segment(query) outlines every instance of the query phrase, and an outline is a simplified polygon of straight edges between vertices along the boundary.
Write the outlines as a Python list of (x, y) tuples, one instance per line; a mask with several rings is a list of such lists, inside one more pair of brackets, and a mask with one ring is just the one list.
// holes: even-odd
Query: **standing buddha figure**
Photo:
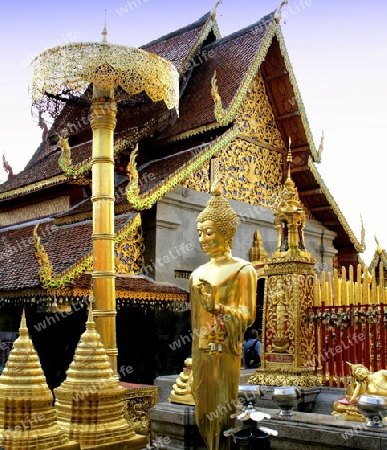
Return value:
[(190, 277), (190, 289), (192, 328), (195, 331), (192, 344), (192, 360), (196, 422), (209, 450), (229, 449), (230, 439), (223, 436), (223, 432), (235, 425), (230, 417), (234, 412), (237, 404), (241, 362), (243, 332), (255, 320), (256, 294), (256, 273), (252, 264), (239, 258), (233, 257), (231, 253), (232, 243), (238, 224), (238, 219), (228, 202), (221, 194), (219, 184), (214, 189), (205, 209), (197, 217), (197, 229), (201, 248), (210, 258), (209, 262), (197, 268)]

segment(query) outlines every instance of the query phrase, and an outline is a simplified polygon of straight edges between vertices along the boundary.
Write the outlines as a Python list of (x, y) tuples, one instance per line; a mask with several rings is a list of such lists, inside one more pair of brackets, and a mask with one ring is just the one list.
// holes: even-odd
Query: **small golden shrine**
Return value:
[(91, 309), (86, 324), (86, 330), (82, 336), (75, 352), (74, 358), (68, 370), (66, 379), (59, 387), (54, 390), (56, 399), (56, 406), (58, 417), (58, 423), (66, 432), (69, 437), (80, 443), (83, 449), (97, 449), (101, 447), (105, 450), (127, 448), (128, 450), (141, 448), (146, 445), (146, 437), (137, 435), (124, 417), (122, 399), (125, 393), (125, 389), (119, 385), (118, 380), (114, 374), (105, 349), (97, 332)]
[(56, 412), (53, 406), (53, 396), (48, 386), (37, 354), (29, 337), (24, 312), (23, 313), (19, 330), (20, 335), (14, 344), (3, 372), (0, 378), (0, 445), (7, 450), (26, 450), (39, 449), (56, 450), (63, 449), (80, 450), (79, 444), (70, 442), (64, 431), (57, 424)]
[(305, 211), (300, 201), (295, 184), (291, 177), (290, 168), (292, 157), (289, 148), (288, 159), (288, 172), (277, 209), (274, 213), (277, 233), (277, 247), (271, 258), (266, 261), (264, 271), (266, 277), (266, 282), (264, 302), (261, 368), (248, 381), (252, 384), (277, 385), (293, 385), (306, 387), (318, 384), (314, 364), (315, 344), (313, 325), (308, 322), (308, 310), (313, 306), (315, 262), (310, 253), (306, 250), (304, 238), (304, 229), (306, 221)]

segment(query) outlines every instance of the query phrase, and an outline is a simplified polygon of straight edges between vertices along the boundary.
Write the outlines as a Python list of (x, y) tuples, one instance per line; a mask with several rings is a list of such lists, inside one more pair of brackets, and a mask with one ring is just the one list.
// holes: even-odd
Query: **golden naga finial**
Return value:
[(137, 197), (139, 195), (139, 191), (138, 174), (136, 158), (138, 154), (138, 143), (131, 153), (128, 165), (127, 166), (127, 174), (129, 182), (128, 186), (126, 190), (126, 196), (129, 203), (133, 203), (133, 197)]
[(288, 0), (283, 0), (278, 7), (274, 15), (274, 21), (275, 19), (276, 23), (280, 23), (281, 19), (281, 11), (283, 6), (287, 4), (288, 4)]
[(92, 162), (91, 158), (84, 161), (75, 165), (72, 164), (71, 149), (69, 143), (69, 137), (68, 132), (65, 128), (59, 135), (58, 133), (59, 141), (59, 145), (61, 149), (61, 154), (58, 161), (58, 164), (62, 171), (68, 176), (74, 179), (83, 176), (90, 171), (92, 166)]
[(377, 245), (377, 253), (380, 255), (382, 252), (383, 251), (381, 246), (378, 240), (376, 235), (375, 234), (374, 238)]
[(321, 160), (321, 155), (324, 149), (324, 132), (322, 129), (322, 133), (319, 146), (317, 152), (319, 163)]
[(8, 180), (10, 180), (14, 176), (12, 167), (11, 167), (6, 158), (5, 153), (3, 153), (3, 166), (4, 170), (8, 173)]
[(218, 6), (222, 3), (222, 0), (219, 0), (215, 5), (212, 11), (211, 12), (210, 16), (212, 20), (215, 20)]
[(226, 111), (224, 110), (221, 98), (218, 90), (217, 81), (216, 71), (215, 70), (213, 76), (211, 79), (211, 94), (215, 104), (214, 112), (215, 118), (218, 122), (222, 122), (226, 115)]
[(364, 252), (365, 248), (366, 250), (365, 237), (366, 232), (365, 230), (363, 220), (361, 215), (360, 214), (361, 226), (361, 246)]

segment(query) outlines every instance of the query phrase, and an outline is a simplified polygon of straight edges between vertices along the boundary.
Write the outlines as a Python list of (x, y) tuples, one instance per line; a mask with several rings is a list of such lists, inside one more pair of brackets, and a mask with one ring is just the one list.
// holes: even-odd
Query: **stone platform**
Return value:
[[(336, 400), (346, 394), (344, 388), (334, 388), (322, 386), (307, 388), (300, 388), (302, 396), (300, 401), (297, 406), (297, 410), (303, 412), (307, 412), (330, 415), (333, 410), (333, 405)], [(177, 375), (171, 375), (169, 376), (162, 376), (155, 379), (155, 384), (158, 388), (158, 401), (161, 403), (168, 402), (168, 397), (172, 389), (172, 385), (176, 382)], [(260, 386), (261, 395), (256, 395), (254, 402), (258, 408), (270, 408), (274, 409), (278, 406), (272, 400), (272, 386)], [(242, 369), (240, 377), (240, 386), (247, 385), (248, 380), (255, 371), (255, 369)]]
[[(279, 410), (272, 397), (274, 387), (264, 386), (248, 385), (247, 381), (255, 370), (241, 370), (239, 396), (253, 403), (257, 410), (271, 414), (271, 419), (263, 421), (261, 425), (278, 430), (278, 436), (270, 438), (272, 450), (324, 450), (329, 449), (344, 450), (387, 450), (387, 424), (381, 429), (368, 429), (363, 422), (346, 421), (343, 417), (331, 415), (334, 402), (345, 394), (345, 389), (320, 386), (309, 388), (300, 388), (301, 394), (301, 399), (293, 416), (289, 418), (279, 416)], [(155, 384), (159, 389), (159, 403), (150, 409), (151, 428), (158, 450), (207, 450), (195, 424), (194, 407), (172, 404), (167, 400), (177, 376), (173, 375), (166, 377), (160, 377), (155, 380)]]
[[(387, 425), (381, 429), (370, 429), (365, 427), (364, 423), (347, 421), (340, 417), (322, 414), (298, 412), (294, 412), (293, 416), (289, 418), (280, 417), (277, 409), (259, 408), (259, 411), (265, 412), (271, 415), (271, 419), (263, 420), (260, 424), (279, 431), (277, 437), (270, 436), (271, 450), (325, 450), (329, 449), (342, 450), (387, 450)], [(158, 450), (207, 450), (195, 424), (194, 407), (167, 403), (160, 403), (150, 410), (150, 414), (154, 444)]]

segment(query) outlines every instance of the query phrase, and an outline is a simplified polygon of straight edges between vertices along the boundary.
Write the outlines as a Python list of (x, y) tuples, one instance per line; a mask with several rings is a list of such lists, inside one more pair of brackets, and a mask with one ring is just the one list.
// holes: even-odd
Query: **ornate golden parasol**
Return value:
[(56, 130), (64, 130), (68, 136), (74, 128), (78, 132), (83, 128), (91, 126), (93, 134), (92, 169), (93, 233), (93, 296), (95, 300), (94, 314), (100, 335), (115, 372), (117, 355), (115, 320), (116, 312), (115, 301), (114, 242), (114, 153), (113, 144), (117, 111), (125, 111), (126, 129), (142, 127), (148, 134), (164, 127), (177, 118), (179, 97), (179, 79), (177, 70), (171, 63), (155, 55), (140, 49), (107, 43), (106, 27), (103, 32), (103, 40), (99, 43), (73, 43), (49, 49), (38, 56), (32, 63), (33, 72), (31, 90), (34, 108), (38, 111), (39, 118), (48, 123), (53, 122)]

